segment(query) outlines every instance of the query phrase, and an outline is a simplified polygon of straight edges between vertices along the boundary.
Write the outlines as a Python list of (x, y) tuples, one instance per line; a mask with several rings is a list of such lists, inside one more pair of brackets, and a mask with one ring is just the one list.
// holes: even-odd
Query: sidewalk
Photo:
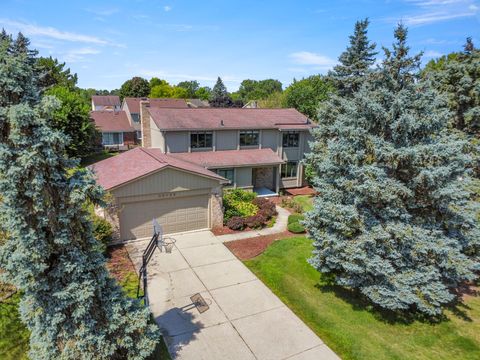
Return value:
[(276, 205), (276, 209), (278, 213), (274, 226), (270, 228), (266, 228), (259, 230), (255, 230), (243, 232), (233, 233), (235, 234), (220, 235), (216, 238), (222, 242), (226, 242), (244, 239), (260, 236), (269, 235), (275, 234), (283, 232), (287, 230), (288, 221), (288, 217), (290, 214), (290, 212)]

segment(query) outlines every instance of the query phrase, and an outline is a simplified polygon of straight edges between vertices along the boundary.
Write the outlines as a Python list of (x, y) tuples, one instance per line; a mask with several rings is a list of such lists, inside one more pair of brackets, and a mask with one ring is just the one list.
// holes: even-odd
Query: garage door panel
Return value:
[(145, 201), (125, 204), (120, 214), (121, 238), (125, 240), (140, 238), (151, 237), (153, 229), (152, 220), (156, 219), (162, 226), (164, 233), (170, 233), (187, 231), (206, 228), (208, 227), (208, 195), (196, 196), (168, 199)]

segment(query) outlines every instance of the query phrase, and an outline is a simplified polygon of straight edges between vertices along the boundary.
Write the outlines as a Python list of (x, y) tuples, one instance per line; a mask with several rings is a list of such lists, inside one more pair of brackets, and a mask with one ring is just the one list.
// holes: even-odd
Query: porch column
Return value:
[(276, 183), (275, 187), (275, 191), (278, 195), (279, 194), (280, 186), (280, 179), (281, 165), (278, 165), (275, 169), (275, 183)]

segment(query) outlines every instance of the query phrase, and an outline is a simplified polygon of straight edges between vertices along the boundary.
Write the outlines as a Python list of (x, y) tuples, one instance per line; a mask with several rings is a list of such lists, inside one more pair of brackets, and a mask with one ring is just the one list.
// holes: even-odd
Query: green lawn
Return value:
[(309, 211), (313, 209), (313, 197), (310, 195), (298, 195), (300, 196), (295, 196), (293, 199), (293, 201), (301, 206), (303, 210), (303, 212)]
[[(17, 293), (3, 302), (0, 302), (0, 359), (7, 360), (12, 360), (27, 359), (26, 352), (28, 351), (29, 343), (29, 332), (21, 322), (17, 308), (21, 296)], [(0, 291), (0, 295), (3, 295)]]
[(480, 359), (480, 297), (470, 297), (462, 309), (463, 317), (447, 311), (447, 320), (437, 324), (416, 321), (404, 323), (383, 317), (378, 313), (368, 308), (361, 300), (345, 290), (331, 285), (315, 270), (305, 260), (310, 257), (312, 248), (311, 241), (303, 237), (294, 237), (275, 242), (261, 255), (244, 263), (269, 287), (343, 359)]

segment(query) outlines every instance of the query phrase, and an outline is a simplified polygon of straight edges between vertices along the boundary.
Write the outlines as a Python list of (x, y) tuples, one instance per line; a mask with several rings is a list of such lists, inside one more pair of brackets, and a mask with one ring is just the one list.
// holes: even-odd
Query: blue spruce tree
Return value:
[(395, 31), (396, 40), (392, 50), (384, 49), (385, 59), (379, 69), (367, 77), (359, 91), (348, 97), (333, 96), (320, 113), (320, 126), (313, 131), (313, 149), (306, 161), (314, 167), (314, 184), (320, 195), (315, 199), (314, 208), (307, 216), (306, 225), (315, 247), (310, 263), (321, 272), (332, 275), (338, 285), (357, 290), (372, 303), (384, 309), (417, 312), (432, 316), (441, 314), (443, 306), (456, 300), (455, 290), (461, 283), (476, 280), (479, 268), (479, 231), (475, 216), (477, 209), (467, 189), (471, 181), (467, 168), (472, 164), (467, 142), (447, 131), (451, 114), (446, 108), (446, 101), (426, 82), (419, 81), (419, 55), (411, 57), (406, 43), (407, 31), (401, 24)]
[(29, 356), (33, 359), (145, 359), (152, 353), (159, 338), (158, 328), (149, 322), (149, 312), (136, 301), (127, 299), (120, 288), (107, 272), (104, 258), (92, 233), (92, 226), (84, 206), (87, 201), (100, 202), (103, 194), (91, 176), (85, 171), (67, 172), (74, 164), (64, 157), (65, 143), (62, 135), (48, 126), (52, 111), (60, 105), (54, 97), (40, 98), (35, 67), (35, 54), (28, 50), (28, 40), (20, 35), (15, 41), (3, 32), (0, 38), (0, 232), (6, 233), (6, 240), (0, 242), (0, 266), (6, 281), (14, 285), (23, 292), (20, 308), (21, 318), (31, 331)]

